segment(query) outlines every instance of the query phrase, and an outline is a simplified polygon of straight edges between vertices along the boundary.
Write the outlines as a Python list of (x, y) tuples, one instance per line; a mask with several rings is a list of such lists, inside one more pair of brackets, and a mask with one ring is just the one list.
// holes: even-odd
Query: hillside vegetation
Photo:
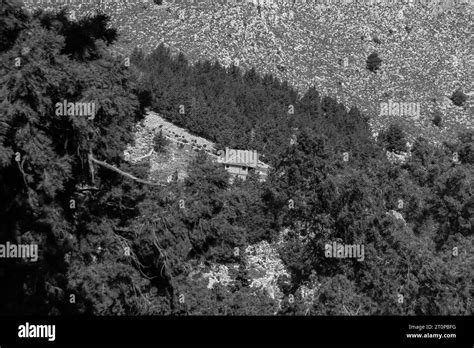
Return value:
[[(252, 69), (224, 68), (217, 62), (204, 61), (190, 66), (186, 55), (174, 55), (162, 45), (148, 54), (136, 49), (129, 64), (111, 55), (109, 50), (118, 36), (104, 15), (70, 21), (66, 13), (27, 15), (15, 0), (0, 0), (1, 41), (0, 63), (0, 243), (38, 244), (38, 261), (8, 257), (0, 270), (0, 302), (0, 314), (180, 315), (351, 315), (472, 315), (474, 203), (472, 187), (474, 176), (474, 131), (465, 129), (437, 147), (424, 137), (417, 137), (404, 162), (388, 161), (386, 150), (400, 151), (405, 133), (394, 125), (378, 140), (373, 139), (368, 118), (358, 111), (310, 89), (300, 96), (290, 83)], [(274, 168), (265, 183), (254, 176), (229, 184), (228, 173), (202, 150), (190, 159), (185, 179), (156, 183), (150, 173), (150, 161), (130, 161), (136, 134), (149, 108), (193, 135), (214, 142), (217, 149), (226, 146), (257, 149)], [(95, 103), (95, 116), (58, 115), (55, 105), (64, 101)], [(363, 258), (339, 258), (326, 255), (326, 243), (364, 245)], [(159, 139), (156, 151), (167, 149)]]
[[(319, 1), (278, 1), (273, 7), (258, 7), (248, 3), (189, 1), (171, 2), (160, 7), (151, 3), (113, 2), (95, 6), (84, 4), (70, 6), (78, 17), (99, 9), (109, 14), (120, 35), (115, 50), (128, 56), (136, 46), (149, 53), (161, 43), (167, 44), (174, 52), (182, 51), (192, 63), (201, 60), (217, 60), (226, 66), (236, 64), (246, 70), (254, 67), (259, 74), (271, 73), (276, 77), (287, 81), (302, 94), (313, 85), (322, 95), (331, 96), (349, 107), (355, 106), (369, 117), (375, 135), (395, 121), (403, 126), (411, 140), (420, 135), (436, 141), (448, 140), (461, 130), (473, 128), (472, 99), (462, 107), (454, 105), (449, 98), (459, 88), (465, 93), (472, 93), (469, 73), (472, 69), (472, 57), (469, 28), (472, 16), (472, 4), (458, 0), (448, 4), (414, 2), (410, 5), (399, 2), (391, 4), (383, 0), (377, 4), (369, 2), (339, 1), (336, 6), (321, 5)], [(390, 115), (380, 116), (380, 104), (389, 100), (420, 103), (420, 117)], [(375, 51), (383, 61), (376, 74), (366, 69), (366, 59)], [(442, 127), (433, 126), (432, 121), (435, 112), (443, 113)]]

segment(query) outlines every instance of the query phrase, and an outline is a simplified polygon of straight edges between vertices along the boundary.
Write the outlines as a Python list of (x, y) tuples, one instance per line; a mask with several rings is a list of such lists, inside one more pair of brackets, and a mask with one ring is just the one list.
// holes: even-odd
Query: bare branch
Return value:
[(100, 191), (101, 189), (95, 187), (91, 187), (89, 188), (80, 188), (76, 189), (75, 193), (76, 192), (92, 191)]
[(91, 180), (94, 185), (95, 183), (95, 171), (92, 162), (92, 154), (90, 151), (88, 155), (89, 168), (91, 175)]
[(89, 162), (93, 162), (107, 168), (116, 172), (133, 180), (147, 185), (158, 186), (166, 186), (165, 184), (161, 183), (156, 183), (143, 180), (121, 170), (107, 163), (96, 159), (89, 152)]
[(20, 165), (20, 162), (17, 162), (18, 167), (20, 171), (22, 174), (25, 185), (26, 186), (28, 187), (28, 183), (27, 182), (25, 173), (23, 169), (23, 166), (26, 159), (26, 155), (24, 155)]

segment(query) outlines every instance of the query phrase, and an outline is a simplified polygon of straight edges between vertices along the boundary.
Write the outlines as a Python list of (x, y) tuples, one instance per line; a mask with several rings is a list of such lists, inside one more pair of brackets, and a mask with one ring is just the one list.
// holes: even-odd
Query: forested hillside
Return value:
[[(187, 315), (378, 315), (382, 314), (415, 315), (437, 314), (472, 315), (473, 245), (474, 203), (474, 131), (459, 132), (449, 143), (435, 144), (420, 136), (408, 152), (404, 131), (395, 123), (377, 140), (372, 137), (369, 118), (355, 107), (350, 109), (312, 88), (300, 96), (292, 85), (273, 76), (205, 60), (190, 66), (186, 55), (174, 55), (163, 45), (148, 54), (137, 49), (129, 60), (113, 57), (109, 50), (118, 37), (105, 14), (71, 21), (66, 12), (27, 14), (16, 0), (0, 0), (0, 81), (0, 243), (38, 244), (40, 258), (35, 262), (14, 258), (2, 259), (0, 297), (0, 314)], [(217, 147), (256, 149), (273, 168), (266, 182), (260, 182), (255, 176), (229, 184), (227, 172), (200, 150), (187, 169), (187, 178), (166, 183), (153, 182), (148, 162), (128, 163), (124, 155), (134, 141), (134, 131), (148, 108), (192, 133), (215, 142)], [(360, 259), (327, 257), (326, 244), (334, 242), (364, 246), (365, 252)], [(94, 115), (58, 114), (57, 104), (65, 102), (93, 104)], [(409, 153), (404, 161), (389, 161), (386, 150)], [(269, 283), (256, 282), (264, 274), (272, 273)]]
[[(473, 129), (471, 69), (473, 65), (469, 30), (472, 20), (472, 4), (465, 0), (387, 1), (303, 0), (273, 1), (274, 6), (256, 6), (250, 1), (164, 0), (162, 6), (150, 1), (117, 0), (100, 2), (82, 0), (69, 6), (77, 18), (100, 10), (109, 14), (120, 35), (113, 49), (128, 57), (136, 46), (150, 54), (161, 42), (175, 52), (183, 52), (192, 63), (202, 60), (218, 60), (223, 66), (237, 65), (246, 71), (253, 68), (261, 75), (271, 73), (283, 81), (287, 81), (302, 95), (312, 86), (326, 96), (330, 96), (349, 107), (356, 106), (368, 117), (373, 133), (377, 134), (395, 121), (399, 122), (412, 142), (420, 135), (441, 142), (453, 138), (460, 130)], [(420, 113), (416, 116), (400, 113), (382, 115), (380, 104), (389, 101), (420, 103)], [(63, 4), (39, 4), (33, 0), (25, 0), (28, 8), (48, 8), (56, 11)], [(457, 90), (469, 99), (460, 103), (450, 100)], [(376, 57), (380, 62), (369, 69), (368, 57)], [(442, 122), (432, 123), (437, 114)]]
[(151, 108), (175, 124), (215, 142), (222, 148), (226, 146), (236, 148), (256, 149), (271, 165), (279, 158), (281, 153), (290, 143), (290, 139), (296, 129), (309, 128), (325, 135), (336, 152), (351, 152), (355, 158), (374, 155), (376, 151), (374, 142), (371, 138), (370, 126), (355, 107), (348, 112), (344, 106), (331, 98), (322, 96), (312, 87), (300, 98), (295, 90), (286, 82), (282, 82), (270, 74), (260, 76), (254, 69), (244, 72), (234, 65), (226, 69), (217, 62), (205, 62), (189, 65), (184, 55), (173, 56), (167, 48), (160, 46), (146, 58), (142, 51), (135, 51), (130, 60), (140, 69), (140, 93), (151, 96)]

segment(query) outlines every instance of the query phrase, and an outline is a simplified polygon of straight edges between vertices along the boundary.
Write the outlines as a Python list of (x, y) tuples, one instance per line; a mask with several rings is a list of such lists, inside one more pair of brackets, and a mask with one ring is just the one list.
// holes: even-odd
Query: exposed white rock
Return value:
[(386, 153), (388, 160), (392, 163), (405, 163), (407, 159), (410, 155), (408, 152), (403, 152), (399, 154), (393, 152), (387, 151)]
[(405, 225), (406, 223), (406, 222), (402, 214), (394, 210), (391, 210), (385, 214), (393, 216), (396, 220), (403, 222)]
[(224, 286), (230, 286), (234, 281), (229, 275), (229, 270), (227, 266), (218, 264), (213, 264), (209, 272), (203, 273), (202, 277), (209, 280), (207, 287), (208, 289), (212, 289), (216, 284), (220, 284)]
[(249, 272), (252, 279), (250, 287), (262, 288), (267, 292), (272, 299), (281, 298), (283, 295), (277, 285), (277, 281), (280, 276), (285, 276), (290, 277), (280, 258), (275, 245), (270, 244), (263, 240), (262, 242), (249, 246), (245, 250), (245, 255)]

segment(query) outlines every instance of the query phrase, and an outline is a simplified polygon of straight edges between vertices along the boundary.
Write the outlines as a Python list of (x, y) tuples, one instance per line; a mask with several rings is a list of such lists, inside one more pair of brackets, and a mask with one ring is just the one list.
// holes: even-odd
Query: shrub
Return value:
[(367, 59), (367, 69), (371, 71), (372, 72), (379, 70), (382, 60), (379, 58), (377, 53), (375, 52), (371, 54), (370, 54)]
[(438, 110), (434, 112), (432, 121), (435, 126), (440, 127), (441, 127), (442, 123), (442, 113)]
[(168, 145), (168, 141), (164, 135), (163, 137), (162, 130), (160, 130), (160, 132), (155, 135), (153, 139), (153, 148), (155, 152), (160, 153), (165, 153), (166, 151), (166, 146)]
[(457, 89), (452, 95), (450, 99), (451, 99), (456, 106), (462, 106), (465, 102), (467, 100), (467, 96), (459, 89)]

